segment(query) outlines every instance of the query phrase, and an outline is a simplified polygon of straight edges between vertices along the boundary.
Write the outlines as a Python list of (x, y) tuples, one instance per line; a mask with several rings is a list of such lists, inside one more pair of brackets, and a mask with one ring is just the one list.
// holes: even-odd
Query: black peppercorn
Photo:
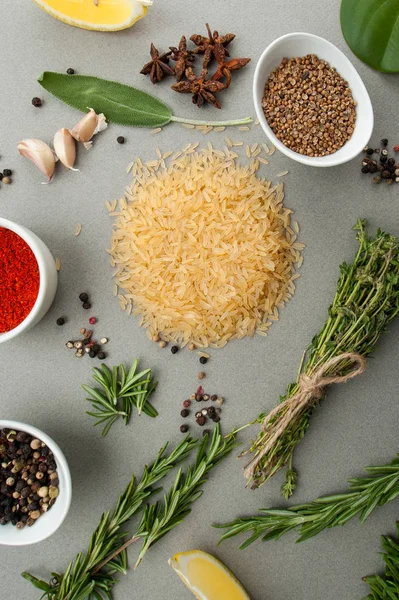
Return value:
[(68, 68), (66, 72), (68, 75), (72, 75), (75, 74), (75, 70), (72, 68)]
[(213, 422), (217, 423), (220, 422), (220, 417), (217, 415), (212, 418)]
[(180, 413), (180, 415), (184, 418), (188, 417), (189, 413), (189, 410), (185, 409), (183, 409)]
[(79, 298), (81, 301), (82, 302), (88, 302), (89, 297), (87, 293), (81, 293), (79, 296)]
[(370, 172), (369, 170), (369, 166), (367, 165), (363, 166), (362, 165), (361, 172), (365, 174)]
[(395, 165), (395, 160), (394, 158), (390, 158), (387, 160), (387, 164), (393, 166)]
[(6, 177), (10, 177), (12, 175), (12, 171), (9, 169), (4, 169), (3, 172), (3, 176)]
[(120, 144), (124, 144), (125, 143), (125, 139), (124, 136), (118, 136), (117, 138), (117, 142)]
[(87, 310), (88, 309), (92, 308), (91, 307), (91, 304), (88, 302), (83, 302), (82, 307)]
[(374, 149), (370, 148), (367, 148), (366, 154), (367, 153), (368, 155), (372, 155), (374, 153)]
[(200, 363), (202, 364), (206, 364), (208, 360), (205, 356), (201, 356), (199, 360)]
[(92, 350), (90, 350), (89, 355), (90, 358), (94, 358), (96, 357), (97, 353)]
[(381, 155), (380, 159), (380, 163), (383, 164), (387, 162), (387, 160), (388, 160), (386, 155)]
[(386, 147), (388, 144), (388, 139), (384, 138), (380, 141), (381, 146)]
[(100, 345), (96, 344), (94, 344), (92, 348), (93, 351), (97, 353), (101, 350), (101, 349)]
[(372, 164), (370, 164), (369, 167), (369, 173), (376, 173), (377, 169), (377, 166)]
[(103, 360), (106, 358), (106, 353), (102, 351), (99, 351), (97, 355), (98, 359)]
[(0, 182), (3, 178), (3, 174), (4, 173), (0, 172)]
[(38, 97), (33, 97), (31, 102), (33, 106), (37, 107), (41, 107), (42, 105), (42, 100)]
[(177, 353), (179, 349), (178, 346), (172, 346), (171, 348), (171, 352), (172, 354), (176, 354)]
[(391, 176), (391, 174), (389, 170), (384, 170), (382, 173), (382, 177), (385, 179), (389, 179)]
[(62, 317), (61, 317), (56, 320), (56, 324), (59, 326), (61, 326), (65, 324), (65, 319)]
[(187, 424), (184, 424), (180, 426), (180, 430), (182, 433), (186, 433), (188, 431), (189, 427)]
[(196, 419), (197, 424), (201, 426), (201, 427), (204, 426), (205, 422), (206, 422), (206, 418), (205, 417), (201, 415), (201, 416)]

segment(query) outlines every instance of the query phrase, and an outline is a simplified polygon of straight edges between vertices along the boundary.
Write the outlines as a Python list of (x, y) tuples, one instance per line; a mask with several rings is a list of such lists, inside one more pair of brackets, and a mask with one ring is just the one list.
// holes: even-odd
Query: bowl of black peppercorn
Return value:
[(0, 545), (11, 546), (22, 546), (37, 543), (49, 537), (61, 526), (67, 515), (71, 504), (72, 490), (71, 476), (67, 461), (62, 451), (53, 439), (44, 432), (31, 425), (16, 421), (0, 419)]

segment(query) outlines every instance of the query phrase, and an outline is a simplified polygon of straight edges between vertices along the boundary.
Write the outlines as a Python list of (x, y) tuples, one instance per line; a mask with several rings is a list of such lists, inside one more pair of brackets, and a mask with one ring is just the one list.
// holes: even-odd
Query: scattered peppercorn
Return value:
[(202, 364), (206, 364), (208, 360), (206, 357), (202, 356), (201, 356), (199, 360), (200, 363)]
[(206, 418), (205, 417), (201, 415), (201, 416), (196, 419), (197, 424), (201, 426), (201, 427), (205, 424), (206, 420)]
[(394, 158), (390, 158), (387, 160), (387, 164), (391, 166), (394, 166), (396, 161), (395, 160)]
[(384, 163), (388, 162), (386, 161), (388, 160), (386, 155), (381, 155), (380, 159), (380, 163), (384, 164)]
[(6, 176), (4, 178), (3, 176), (2, 182), (3, 184), (8, 185), (12, 183), (12, 181), (10, 177)]
[(12, 175), (12, 171), (9, 169), (4, 169), (3, 171), (3, 175), (6, 177), (10, 177)]
[(219, 405), (217, 406), (221, 406), (224, 402), (224, 398), (220, 397), (218, 399), (217, 397), (216, 403)]
[(183, 418), (185, 418), (189, 416), (189, 410), (185, 409), (183, 409), (180, 414)]
[(363, 166), (362, 165), (361, 172), (365, 174), (368, 173), (369, 173), (369, 166), (367, 165)]
[(201, 380), (204, 378), (205, 378), (205, 373), (203, 372), (199, 372), (198, 375), (198, 379)]
[(120, 144), (124, 144), (125, 142), (125, 137), (123, 136), (118, 136), (117, 138), (117, 142)]
[(3, 174), (4, 173), (0, 172), (0, 182), (3, 178)]
[(189, 427), (187, 424), (184, 424), (180, 426), (180, 430), (182, 433), (186, 433), (188, 431)]
[(83, 302), (82, 307), (87, 310), (88, 309), (92, 308), (91, 307), (91, 304), (88, 302)]
[(388, 150), (384, 149), (382, 151), (381, 149), (381, 153), (383, 156), (387, 156), (388, 154)]
[(75, 70), (72, 68), (68, 68), (66, 72), (68, 75), (72, 75), (75, 74)]
[(382, 141), (380, 142), (381, 146), (386, 147), (388, 144), (388, 139), (384, 138), (380, 140)]
[(31, 102), (34, 107), (41, 107), (42, 105), (42, 100), (38, 97), (33, 97)]
[(102, 360), (106, 358), (106, 353), (102, 351), (99, 351), (97, 355), (98, 359)]
[(171, 348), (171, 352), (172, 354), (176, 354), (177, 353), (179, 349), (178, 346), (174, 345), (176, 346), (172, 346)]
[(88, 294), (86, 293), (81, 293), (79, 296), (79, 300), (81, 300), (81, 302), (88, 302), (89, 298)]
[(61, 326), (65, 324), (65, 319), (62, 317), (61, 317), (56, 320), (56, 324), (59, 326)]
[(191, 406), (191, 402), (190, 400), (186, 400), (183, 402), (183, 406), (186, 408), (190, 407)]
[(90, 317), (89, 319), (89, 323), (93, 325), (96, 324), (97, 320), (96, 317)]
[(97, 354), (96, 352), (91, 349), (90, 349), (89, 353), (89, 357), (91, 358), (95, 358)]
[(393, 148), (394, 152), (399, 152), (399, 145), (395, 145)]
[(369, 147), (370, 148), (367, 148), (366, 152), (368, 155), (372, 155), (374, 153), (374, 149), (373, 149)]
[(69, 341), (65, 344), (67, 348), (72, 349), (74, 347), (74, 343), (73, 341)]
[(211, 395), (210, 399), (213, 401), (216, 401), (218, 397), (216, 396), (218, 395)]

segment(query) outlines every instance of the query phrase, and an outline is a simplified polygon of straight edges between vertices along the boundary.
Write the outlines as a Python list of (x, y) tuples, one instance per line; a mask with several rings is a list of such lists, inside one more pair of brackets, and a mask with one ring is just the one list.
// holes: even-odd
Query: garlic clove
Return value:
[(75, 140), (67, 128), (62, 128), (55, 133), (54, 140), (54, 147), (56, 154), (63, 165), (67, 168), (73, 170), (79, 170), (73, 168), (76, 158), (76, 147)]
[(41, 140), (37, 139), (25, 139), (18, 143), (17, 147), (20, 154), (33, 162), (48, 179), (49, 182), (52, 178), (55, 170), (55, 157), (53, 152), (47, 144)]
[(87, 143), (92, 139), (92, 137), (107, 127), (107, 123), (103, 114), (97, 115), (92, 107), (87, 114), (81, 119), (77, 125), (72, 129), (71, 134), (78, 142)]

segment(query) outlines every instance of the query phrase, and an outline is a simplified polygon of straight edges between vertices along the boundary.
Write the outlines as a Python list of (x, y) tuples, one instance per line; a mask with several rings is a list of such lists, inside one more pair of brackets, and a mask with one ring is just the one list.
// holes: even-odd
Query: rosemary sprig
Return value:
[[(382, 555), (385, 565), (385, 571), (384, 576), (376, 575), (364, 577), (363, 580), (370, 586), (370, 593), (362, 600), (397, 600), (399, 597), (399, 545), (398, 541), (388, 536), (382, 536), (382, 545), (384, 552)], [(399, 525), (397, 522), (396, 526), (399, 534)]]
[(145, 467), (141, 479), (136, 483), (134, 475), (125, 491), (121, 495), (113, 512), (108, 511), (102, 515), (100, 522), (92, 536), (87, 552), (78, 554), (76, 558), (70, 563), (63, 574), (53, 572), (50, 583), (39, 579), (26, 572), (21, 575), (44, 593), (41, 597), (50, 600), (78, 600), (111, 598), (111, 589), (116, 581), (113, 575), (117, 573), (126, 573), (127, 565), (127, 557), (126, 550), (131, 541), (127, 544), (122, 542), (126, 534), (121, 528), (128, 521), (144, 506), (144, 502), (158, 490), (153, 486), (159, 481), (165, 477), (175, 466), (186, 459), (197, 445), (197, 441), (188, 436), (172, 450), (170, 454), (166, 454), (167, 444), (160, 450), (156, 459), (149, 467)]
[(362, 524), (376, 508), (392, 501), (399, 495), (399, 454), (392, 462), (386, 465), (364, 468), (370, 476), (366, 477), (350, 479), (349, 492), (319, 498), (310, 503), (294, 506), (289, 509), (260, 509), (260, 515), (240, 518), (226, 524), (215, 526), (221, 528), (227, 528), (220, 541), (223, 541), (242, 533), (251, 533), (250, 537), (240, 546), (242, 550), (259, 538), (263, 541), (278, 539), (287, 532), (299, 529), (298, 543), (304, 541), (316, 535), (327, 528), (343, 525), (358, 514)]
[(146, 369), (137, 373), (138, 361), (136, 358), (127, 372), (123, 363), (110, 369), (105, 365), (101, 365), (101, 369), (93, 368), (93, 379), (100, 385), (102, 389), (81, 385), (91, 398), (86, 398), (92, 405), (94, 410), (86, 413), (97, 419), (95, 425), (106, 423), (101, 435), (105, 436), (114, 422), (121, 416), (127, 425), (131, 419), (132, 407), (136, 407), (139, 415), (143, 412), (154, 419), (158, 414), (156, 410), (149, 402), (148, 398), (158, 385), (152, 379), (151, 369)]
[(181, 522), (191, 511), (191, 506), (203, 493), (201, 487), (207, 479), (207, 475), (211, 469), (228, 455), (236, 446), (236, 440), (235, 435), (228, 436), (226, 439), (221, 436), (219, 424), (214, 429), (208, 449), (208, 435), (205, 436), (197, 452), (196, 462), (192, 467), (188, 466), (186, 470), (179, 469), (173, 485), (165, 495), (163, 502), (157, 502), (146, 507), (138, 530), (135, 536), (137, 538), (143, 538), (143, 544), (135, 567), (138, 566), (149, 548), (166, 534), (170, 530)]
[[(365, 221), (358, 220), (356, 227), (359, 248), (352, 264), (343, 263), (340, 267), (341, 274), (334, 300), (328, 311), (328, 318), (319, 334), (314, 337), (308, 349), (300, 371), (310, 376), (330, 359), (345, 352), (357, 353), (365, 357), (373, 352), (380, 336), (399, 311), (399, 251), (398, 240), (393, 236), (378, 229), (374, 238), (368, 236), (365, 230)], [(292, 463), (292, 457), (296, 446), (304, 436), (308, 427), (312, 411), (308, 409), (298, 415), (292, 422), (270, 450), (264, 455), (250, 481), (252, 487), (257, 488), (269, 479), (288, 462)], [(257, 457), (267, 441), (268, 433), (261, 430), (247, 452), (253, 453), (253, 458)], [(296, 474), (290, 465), (287, 483), (283, 487), (283, 495), (288, 498), (295, 489)], [(279, 399), (283, 401), (293, 396), (299, 389), (296, 382), (289, 386), (286, 395)], [(348, 372), (348, 363), (342, 362), (334, 374), (343, 375)], [(247, 425), (264, 422), (264, 413)], [(281, 416), (285, 414), (286, 409), (276, 416)]]

